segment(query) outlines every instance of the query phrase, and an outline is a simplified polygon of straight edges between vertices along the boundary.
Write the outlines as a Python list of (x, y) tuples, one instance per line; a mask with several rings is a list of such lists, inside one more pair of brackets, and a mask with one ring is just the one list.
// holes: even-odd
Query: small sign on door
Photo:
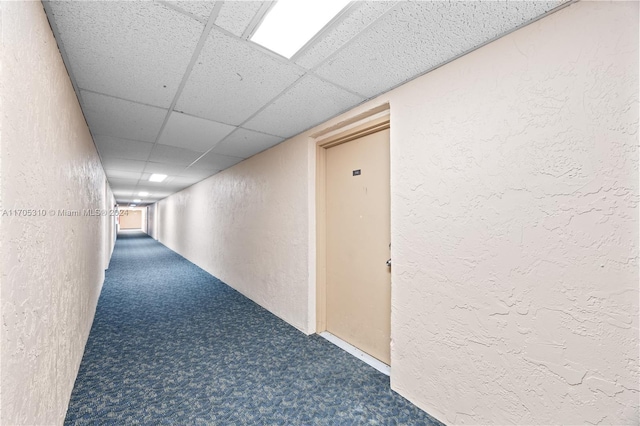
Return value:
[(361, 175), (361, 169), (357, 169), (359, 170), (353, 170), (353, 176), (357, 176)]

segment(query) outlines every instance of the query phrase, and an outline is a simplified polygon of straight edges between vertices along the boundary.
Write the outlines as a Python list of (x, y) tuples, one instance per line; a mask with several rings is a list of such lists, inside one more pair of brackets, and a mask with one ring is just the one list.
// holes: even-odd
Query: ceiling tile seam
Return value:
[[(451, 62), (486, 45), (503, 37), (517, 30), (533, 23), (551, 14), (580, 1), (581, 0), (569, 0), (560, 5), (515, 27), (460, 54), (423, 72), (400, 83), (380, 93), (370, 97), (365, 97), (365, 99), (326, 119), (324, 122), (327, 122), (371, 100), (379, 97), (399, 87)], [(317, 126), (322, 123), (317, 123), (297, 133), (296, 135), (301, 134)], [(372, 24), (376, 22), (399, 4), (397, 2), (393, 7), (376, 19)], [(268, 106), (275, 101), (275, 99), (267, 104)], [(251, 117), (240, 125), (242, 125), (252, 118)], [(349, 42), (357, 37), (353, 37)], [(359, 34), (366, 30), (362, 30)], [(312, 74), (311, 70), (308, 74)], [(288, 87), (285, 92), (290, 89)], [(297, 80), (294, 85), (299, 81)], [(278, 97), (283, 94), (281, 93)]]
[(367, 96), (360, 93), (356, 92), (351, 89), (341, 85), (326, 78), (317, 74), (314, 72), (310, 71), (306, 74), (312, 76), (326, 83), (343, 90), (347, 92), (360, 98), (367, 98)]
[[(154, 148), (157, 144), (172, 112), (173, 111), (190, 75), (197, 60), (206, 41), (223, 4), (222, 2), (216, 2), (199, 39), (191, 59), (186, 69), (182, 79), (177, 89), (171, 104), (154, 142), (154, 145), (146, 161), (148, 163)], [(140, 185), (141, 180), (137, 181), (136, 188)]]
[[(335, 114), (323, 120), (322, 122), (313, 124), (310, 126), (285, 139), (285, 140), (290, 139), (310, 130), (314, 128), (330, 121), (360, 106), (376, 97), (373, 97), (369, 99), (364, 99), (357, 103), (347, 107), (345, 109), (341, 110)], [(575, 0), (578, 1), (580, 0)]]
[(278, 138), (282, 138), (282, 136), (271, 134), (263, 131), (246, 128), (239, 126), (238, 125), (238, 129), (240, 129), (248, 131), (255, 133), (258, 133), (262, 135), (274, 137)]
[(261, 53), (266, 55), (278, 61), (284, 65), (297, 69), (300, 72), (305, 73), (309, 70), (295, 63), (294, 63), (288, 59), (260, 45), (249, 40), (244, 39), (239, 37), (225, 29), (214, 24), (215, 30), (220, 32), (225, 35), (240, 41), (254, 50)]
[(298, 50), (294, 54), (290, 59), (292, 62), (296, 62), (299, 57), (312, 47), (326, 35), (329, 31), (334, 29), (348, 17), (352, 13), (362, 7), (363, 2), (357, 1), (352, 1), (335, 16)]
[[(213, 123), (222, 124), (228, 126), (234, 127), (235, 128), (232, 133), (236, 131), (241, 126), (234, 124), (227, 123), (225, 122), (212, 120), (208, 118), (196, 115), (179, 110), (174, 108), (174, 111), (187, 116), (196, 118), (208, 121)], [(268, 133), (263, 131), (259, 131), (246, 128), (242, 128), (242, 129), (274, 137), (281, 137), (281, 136)], [(220, 143), (230, 135), (231, 133), (219, 142)]]
[[(314, 77), (318, 77), (326, 83), (330, 83), (348, 92), (361, 98), (367, 98), (361, 94), (333, 82), (325, 78), (318, 76), (315, 72), (318, 68), (342, 50), (359, 36), (374, 25), (385, 16), (398, 6), (399, 2), (395, 2), (384, 12), (366, 26), (323, 60), (310, 69), (304, 67), (258, 44), (237, 36), (229, 31), (214, 24), (215, 29), (230, 37), (246, 42), (255, 50), (264, 53), (288, 66), (295, 66), (299, 71), (305, 73), (299, 78), (303, 77), (310, 72)], [(239, 125), (239, 128), (264, 108), (264, 107)], [(285, 92), (291, 88), (298, 80), (296, 80), (292, 85), (284, 90)], [(277, 96), (265, 105), (268, 105), (276, 100)], [(345, 12), (343, 20), (349, 15)], [(335, 22), (331, 22), (336, 26), (339, 21)], [(303, 48), (307, 48), (306, 44)], [(272, 135), (276, 136), (282, 137), (278, 135)]]
[[(237, 126), (242, 127), (248, 130), (252, 130), (251, 129), (243, 127), (246, 123), (252, 119), (263, 111), (268, 107), (274, 103), (288, 92), (307, 75), (306, 71), (305, 73), (284, 89), (278, 94), (269, 101), (267, 102), (253, 114), (246, 119)], [(272, 136), (283, 137), (285, 136), (279, 135), (274, 135)]]
[(241, 35), (242, 40), (248, 40), (253, 34), (258, 27), (262, 22), (266, 16), (269, 10), (275, 5), (276, 1), (269, 1), (263, 3), (254, 16), (245, 30)]
[[(148, 160), (150, 161), (142, 160), (137, 160), (129, 158), (124, 158), (116, 156), (108, 156), (107, 158), (110, 160), (123, 160), (139, 162), (144, 164), (143, 171), (149, 163), (154, 164), (159, 164), (173, 166), (179, 166), (178, 164), (165, 161), (153, 160), (154, 161)], [(117, 168), (118, 166), (113, 167), (108, 167), (108, 171), (115, 171), (126, 172), (131, 170), (124, 170)], [(137, 171), (132, 173), (138, 173)], [(146, 173), (151, 173), (150, 171)], [(199, 152), (196, 153), (200, 154)], [(145, 173), (144, 172), (139, 173)]]
[(190, 12), (183, 9), (178, 6), (163, 0), (155, 0), (155, 2), (173, 10), (177, 12), (185, 15), (195, 20), (204, 24), (206, 24), (208, 19), (204, 19)]
[(195, 164), (202, 158), (215, 148), (215, 147), (219, 145), (240, 129), (240, 127), (237, 127), (233, 130), (212, 147), (210, 148), (200, 156), (187, 166), (185, 170), (189, 169), (189, 168)]
[[(320, 66), (328, 59), (332, 57), (348, 45), (352, 41), (356, 38), (363, 32), (367, 30), (379, 20), (387, 14), (399, 4), (395, 1), (388, 9), (347, 41), (329, 56), (312, 68), (307, 68), (294, 62), (301, 51), (312, 47), (314, 43), (310, 41), (318, 42), (321, 37), (317, 38), (315, 37), (324, 33), (340, 22), (348, 17), (348, 12), (355, 10), (350, 7), (344, 13), (340, 14), (341, 19), (338, 21), (332, 21), (317, 34), (306, 44), (293, 57), (289, 59), (248, 39), (251, 35), (245, 37), (245, 33), (240, 37), (221, 27), (214, 24), (215, 29), (232, 38), (245, 42), (255, 50), (264, 53), (286, 65), (295, 67), (301, 72), (315, 71)], [(361, 8), (360, 1), (355, 0), (352, 4), (356, 4)], [(276, 2), (271, 2), (270, 8)], [(265, 18), (262, 15), (260, 22)], [(261, 12), (259, 11), (256, 16)]]
[(381, 14), (357, 33), (320, 62), (307, 71), (314, 73), (323, 65), (329, 61), (348, 46), (368, 31), (375, 26), (385, 17), (390, 14), (393, 10), (397, 8), (401, 2), (396, 2), (391, 6), (385, 12)]
[[(208, 154), (225, 139), (232, 133), (234, 133), (237, 129), (233, 130), (228, 136), (224, 138), (219, 142), (215, 145), (209, 149), (190, 164), (186, 167), (183, 171), (187, 170)], [(218, 155), (222, 155), (226, 157), (230, 157), (240, 159), (242, 160), (240, 162), (246, 159), (245, 157), (239, 157), (227, 155), (220, 154)]]
[(102, 133), (94, 133), (95, 136), (101, 136), (106, 137), (123, 140), (125, 141), (141, 143), (148, 144), (153, 144), (153, 142), (136, 139), (132, 139), (128, 138), (120, 137), (113, 136)]
[(86, 126), (90, 135), (99, 160), (107, 181), (107, 185), (111, 188), (106, 175), (106, 170), (104, 165), (104, 161), (95, 141), (95, 137), (90, 127), (86, 117), (84, 104), (78, 84), (72, 69), (71, 64), (54, 17), (55, 16), (51, 7), (49, 0), (42, 0), (42, 5), (57, 46), (63, 61), (64, 65), (73, 88)]
[[(261, 134), (267, 136), (275, 137), (280, 139), (284, 138), (282, 136), (274, 135), (260, 131), (250, 129), (238, 126), (228, 134), (212, 147), (191, 163), (185, 170), (188, 169), (195, 164), (202, 158), (210, 152), (212, 151), (218, 146), (228, 139), (239, 130), (244, 130), (252, 132)], [(224, 155), (228, 157), (241, 158), (245, 160), (258, 153), (254, 153), (249, 157), (241, 157), (226, 155)], [(283, 141), (276, 143), (276, 145), (282, 142)]]
[(248, 46), (255, 51), (266, 55), (282, 64), (297, 70), (299, 72), (304, 73), (308, 71), (305, 67), (295, 64), (286, 58), (269, 49), (251, 41), (241, 38), (225, 29), (214, 24), (216, 31), (220, 32), (227, 36), (235, 39), (243, 43), (243, 45)]
[(528, 20), (473, 47), (432, 67), (413, 76), (388, 88), (382, 92), (366, 98), (363, 102), (366, 102), (384, 95), (394, 90), (399, 87), (404, 85), (429, 73), (481, 48), (510, 34), (539, 20), (551, 14), (559, 11), (582, 0), (566, 0), (565, 2), (542, 14)]
[[(256, 50), (262, 51), (289, 65), (294, 65), (304, 74), (297, 79), (290, 85), (269, 101), (264, 104), (261, 108), (238, 125), (237, 128), (241, 128), (252, 131), (254, 131), (242, 126), (252, 119), (277, 100), (289, 91), (306, 76), (310, 75), (347, 92), (358, 97), (364, 101), (369, 99), (367, 97), (353, 91), (319, 76), (307, 69), (294, 63), (279, 55), (255, 43), (249, 42)], [(200, 157), (187, 167), (187, 169), (191, 167), (226, 139), (232, 135), (238, 129), (234, 129), (232, 132), (212, 147)], [(358, 33), (363, 32), (397, 6), (395, 2), (392, 6)], [(228, 36), (244, 41), (246, 41), (225, 29), (214, 25), (216, 29)], [(311, 69), (317, 68), (334, 54), (338, 52), (338, 50), (327, 57), (325, 61), (321, 61), (318, 65)], [(343, 44), (342, 48), (351, 42), (356, 37), (356, 35)], [(347, 109), (348, 110), (360, 104), (359, 103)], [(282, 138), (282, 135), (270, 135)], [(345, 12), (344, 17), (348, 16)], [(339, 112), (342, 113), (347, 110)]]
[(90, 93), (108, 97), (119, 100), (137, 104), (144, 106), (159, 109), (166, 110), (169, 108), (166, 106), (161, 106), (150, 104), (145, 103), (109, 94), (79, 87), (83, 91)]
[[(242, 126), (252, 119), (268, 107), (274, 103), (288, 92), (305, 77), (309, 75), (313, 77), (318, 77), (309, 71), (306, 71), (302, 76), (297, 79), (290, 85), (269, 101), (264, 104), (261, 108), (238, 125), (238, 127), (242, 127), (243, 129), (252, 130), (248, 128)], [(363, 102), (369, 99), (367, 97), (348, 90), (349, 93), (356, 95), (361, 98)], [(342, 87), (328, 80), (323, 78), (322, 81), (332, 85), (339, 88), (343, 88)], [(359, 103), (347, 109), (347, 110), (355, 107), (361, 103)], [(271, 135), (273, 136), (281, 137), (285, 137), (281, 135)]]

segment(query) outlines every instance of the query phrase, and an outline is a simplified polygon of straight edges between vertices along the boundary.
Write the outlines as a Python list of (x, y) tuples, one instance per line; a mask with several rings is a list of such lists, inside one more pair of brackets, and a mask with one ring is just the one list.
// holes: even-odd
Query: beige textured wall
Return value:
[(579, 2), (507, 36), (159, 203), (160, 240), (302, 330), (312, 331), (314, 278), (313, 154), (311, 134), (386, 102), (391, 104), (392, 272), (392, 388), (435, 416), (450, 424), (638, 424), (638, 3)]
[(108, 269), (110, 261), (114, 248), (117, 235), (116, 236), (117, 228), (117, 216), (116, 201), (112, 191), (105, 177), (105, 185), (106, 189), (104, 198), (105, 202), (103, 209), (109, 214), (104, 219), (105, 225), (104, 223), (105, 235), (104, 242), (106, 247), (105, 254), (105, 269)]
[(156, 204), (153, 204), (146, 207), (147, 211), (147, 228), (146, 233), (153, 238), (157, 240), (156, 221)]
[(100, 209), (110, 201), (104, 174), (93, 143), (40, 2), (4, 2), (0, 3), (2, 32), (0, 96), (1, 102), (0, 182), (1, 208), (5, 211), (15, 209), (43, 209), (47, 216), (30, 217), (0, 216), (1, 342), (0, 357), (1, 401), (0, 425), (37, 425), (62, 424), (95, 310), (111, 242), (106, 243), (107, 216), (57, 216), (57, 210)]
[(638, 424), (638, 3), (580, 2), (520, 30), (395, 91), (391, 96), (392, 130), (393, 328), (392, 387), (422, 407), (450, 424)]
[(304, 139), (294, 138), (167, 198), (157, 203), (158, 240), (299, 329), (305, 331), (309, 330), (307, 301), (308, 295), (308, 263), (307, 146)]
[(120, 229), (122, 230), (133, 229), (140, 230), (144, 229), (146, 232), (146, 227), (143, 227), (143, 215), (141, 210), (137, 209), (121, 209), (119, 217)]

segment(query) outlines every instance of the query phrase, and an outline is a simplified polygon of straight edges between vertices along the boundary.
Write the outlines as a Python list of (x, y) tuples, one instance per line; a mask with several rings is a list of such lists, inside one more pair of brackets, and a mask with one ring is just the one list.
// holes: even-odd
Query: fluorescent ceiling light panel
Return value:
[(163, 174), (157, 174), (153, 173), (149, 178), (149, 181), (154, 182), (160, 182), (164, 181), (167, 177), (167, 175)]
[(141, 202), (141, 199), (134, 199), (133, 201), (137, 203)]
[(141, 191), (140, 193), (139, 191), (139, 196), (145, 197), (149, 195), (149, 193), (145, 191)]
[(250, 40), (289, 59), (312, 38), (348, 4), (350, 0), (278, 0), (268, 13)]
[(136, 204), (130, 204), (130, 207), (136, 207)]

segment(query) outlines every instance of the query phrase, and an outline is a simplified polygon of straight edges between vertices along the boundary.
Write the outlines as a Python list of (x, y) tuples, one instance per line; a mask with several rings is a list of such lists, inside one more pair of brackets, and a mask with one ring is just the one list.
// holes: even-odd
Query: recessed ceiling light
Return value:
[(289, 59), (313, 37), (348, 4), (350, 0), (278, 0), (268, 13), (256, 31), (251, 37), (251, 41), (261, 45)]
[(137, 203), (141, 202), (141, 199), (134, 199), (133, 201)]
[(136, 204), (130, 204), (130, 207), (136, 207)]
[(149, 178), (149, 181), (154, 182), (160, 182), (164, 181), (167, 177), (167, 175), (163, 174), (157, 174), (153, 173)]
[(139, 191), (139, 196), (145, 197), (149, 195), (149, 193), (145, 191), (141, 191), (140, 193)]

